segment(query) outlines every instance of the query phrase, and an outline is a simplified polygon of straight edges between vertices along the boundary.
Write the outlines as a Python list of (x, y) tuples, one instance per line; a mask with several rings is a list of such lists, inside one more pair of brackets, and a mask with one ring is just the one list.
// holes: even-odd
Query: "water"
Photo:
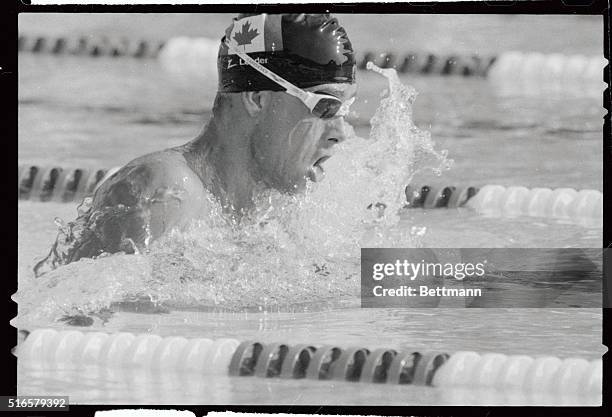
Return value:
[[(272, 195), (274, 211), (261, 213), (266, 224), (263, 233), (235, 235), (210, 225), (170, 240), (156, 254), (179, 247), (194, 266), (212, 269), (211, 281), (183, 284), (176, 280), (187, 271), (182, 263), (162, 276), (173, 280), (158, 281), (148, 258), (122, 255), (70, 265), (34, 285), (31, 269), (36, 258), (45, 254), (57, 231), (52, 218), (74, 219), (76, 204), (19, 202), (19, 289), (29, 288), (19, 311), (37, 304), (41, 307), (13, 322), (19, 326), (62, 325), (53, 321), (63, 314), (74, 314), (75, 303), (86, 313), (146, 287), (147, 295), (177, 302), (183, 307), (199, 303), (243, 312), (174, 312), (163, 314), (114, 313), (105, 323), (97, 316), (91, 328), (187, 336), (254, 338), (263, 340), (428, 349), (489, 351), (597, 358), (602, 352), (600, 310), (511, 309), (363, 310), (357, 308), (357, 278), (344, 272), (358, 270), (348, 255), (362, 244), (353, 229), (372, 188), (359, 189), (369, 175), (362, 172), (340, 184), (333, 181), (344, 173), (340, 157), (331, 159), (328, 178), (304, 200), (284, 201)], [(400, 152), (390, 166), (371, 167), (390, 184), (408, 179), (422, 183), (483, 185), (491, 184), (602, 189), (601, 124), (603, 112), (600, 97), (557, 94), (545, 96), (502, 91), (485, 79), (405, 77), (400, 79), (420, 93), (413, 107), (411, 139), (426, 139), (429, 130), (437, 151), (446, 149), (456, 163), (438, 177), (430, 170), (412, 171), (409, 158), (402, 160)], [(193, 137), (208, 117), (215, 84), (206, 79), (181, 80), (171, 76), (154, 62), (21, 55), (20, 63), (19, 161), (46, 165), (107, 167), (120, 165), (145, 152), (181, 144)], [(270, 403), (353, 403), (358, 399), (369, 404), (554, 403), (557, 399), (499, 392), (492, 393), (431, 390), (408, 387), (378, 387), (328, 383), (258, 381), (221, 378), (213, 380), (172, 375), (157, 376), (110, 373), (104, 369), (63, 371), (21, 370), (19, 386), (21, 393), (69, 393), (77, 402), (145, 403), (149, 402)], [(486, 219), (466, 209), (452, 210), (410, 211), (397, 218), (391, 209), (381, 223), (372, 223), (371, 243), (377, 246), (385, 242), (442, 247), (599, 247), (602, 231), (541, 218)], [(376, 74), (359, 72), (360, 92), (350, 121), (358, 137), (367, 137), (386, 80)], [(396, 189), (379, 187), (388, 206), (398, 204)], [(357, 138), (349, 147), (359, 157), (351, 163), (366, 162), (361, 143)], [(244, 247), (222, 244), (230, 237), (244, 243)], [(345, 213), (344, 218), (336, 215), (331, 222), (323, 217), (326, 213)], [(206, 250), (214, 250), (214, 257), (200, 258)], [(550, 45), (544, 42), (535, 47), (547, 52)], [(313, 274), (313, 260), (323, 272)]]

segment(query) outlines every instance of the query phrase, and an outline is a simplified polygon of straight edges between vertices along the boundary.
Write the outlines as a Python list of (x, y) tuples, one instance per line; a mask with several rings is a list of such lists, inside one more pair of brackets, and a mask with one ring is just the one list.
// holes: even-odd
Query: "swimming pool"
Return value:
[[(514, 354), (599, 357), (604, 351), (601, 341), (601, 311), (596, 309), (402, 309), (359, 310), (355, 281), (343, 283), (334, 278), (333, 285), (346, 293), (342, 307), (332, 298), (314, 303), (320, 292), (309, 293), (311, 303), (288, 303), (257, 311), (261, 298), (240, 298), (250, 311), (226, 312), (117, 313), (105, 324), (97, 320), (91, 328), (107, 331), (151, 332), (162, 336), (255, 338), (265, 341), (283, 341), (451, 351), (468, 350)], [(96, 59), (20, 54), (19, 161), (30, 164), (106, 168), (123, 164), (143, 153), (183, 143), (194, 136), (208, 116), (215, 86), (206, 78), (177, 79), (154, 61)], [(495, 183), (507, 186), (588, 188), (602, 190), (601, 126), (603, 113), (599, 96), (563, 92), (541, 96), (520, 89), (510, 94), (487, 79), (411, 76), (401, 78), (420, 92), (414, 108), (415, 124), (430, 131), (438, 149), (448, 149), (456, 165), (440, 177), (425, 172), (414, 179), (421, 183), (485, 185)], [(19, 382), (20, 393), (70, 393), (72, 401), (84, 403), (246, 403), (413, 404), (528, 404), (558, 403), (559, 398), (525, 394), (397, 386), (393, 387), (329, 382), (256, 380), (163, 374), (113, 373), (101, 367), (86, 370), (21, 370)], [(398, 228), (426, 227), (422, 244), (432, 247), (601, 247), (601, 230), (552, 219), (524, 217), (507, 218), (483, 217), (467, 209), (415, 210), (404, 213)], [(19, 288), (31, 286), (34, 259), (45, 254), (56, 233), (53, 217), (71, 220), (76, 215), (76, 204), (19, 202)], [(371, 73), (359, 72), (360, 91), (351, 122), (359, 136), (366, 136), (385, 81)], [(42, 319), (27, 326), (62, 326)], [(595, 33), (600, 29), (595, 18), (586, 26)], [(583, 398), (564, 398), (569, 403), (583, 403)], [(530, 45), (548, 53), (550, 45)], [(291, 277), (276, 277), (284, 284), (290, 283)], [(592, 48), (585, 43), (570, 52)]]

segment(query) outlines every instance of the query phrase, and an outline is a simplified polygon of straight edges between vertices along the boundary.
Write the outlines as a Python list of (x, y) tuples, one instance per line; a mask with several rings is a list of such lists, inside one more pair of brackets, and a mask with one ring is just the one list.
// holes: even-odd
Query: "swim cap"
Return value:
[(259, 91), (265, 90), (284, 91), (283, 87), (261, 74), (234, 54), (228, 55), (228, 48), (225, 42), (226, 38), (258, 62), (298, 87), (305, 88), (328, 83), (355, 83), (355, 58), (351, 43), (345, 31), (334, 18), (327, 14), (257, 14), (255, 15), (240, 15), (226, 31), (219, 50), (218, 57), (219, 91), (224, 92)]

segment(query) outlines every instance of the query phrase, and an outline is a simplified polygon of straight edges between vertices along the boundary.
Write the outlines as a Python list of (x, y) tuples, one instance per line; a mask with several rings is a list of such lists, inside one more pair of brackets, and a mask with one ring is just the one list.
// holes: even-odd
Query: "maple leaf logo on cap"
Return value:
[(250, 22), (247, 21), (242, 25), (241, 32), (236, 32), (234, 35), (234, 39), (237, 43), (238, 46), (243, 45), (251, 44), (254, 38), (260, 35), (257, 30), (258, 29), (251, 30)]

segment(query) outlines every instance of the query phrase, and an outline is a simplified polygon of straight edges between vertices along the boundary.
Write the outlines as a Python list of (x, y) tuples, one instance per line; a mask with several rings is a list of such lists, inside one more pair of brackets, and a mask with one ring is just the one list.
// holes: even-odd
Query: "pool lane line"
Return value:
[[(603, 196), (600, 191), (587, 189), (577, 190), (570, 188), (536, 188), (530, 189), (520, 186), (485, 185), (481, 188), (470, 186), (438, 185), (426, 185), (420, 186), (412, 184), (405, 187), (406, 203), (405, 208), (430, 209), (467, 207), (481, 214), (510, 217), (519, 216), (543, 217), (568, 220), (582, 224), (599, 224), (603, 218)], [(116, 173), (122, 167), (115, 167), (108, 169), (41, 167), (34, 165), (19, 165), (18, 170), (18, 196), (20, 200), (64, 202), (80, 202), (84, 197), (93, 193), (99, 185)], [(384, 204), (374, 202), (370, 207), (375, 206), (384, 208)]]
[(453, 208), (462, 207), (473, 197), (479, 192), (479, 188), (471, 186), (454, 186), (446, 185), (438, 186), (434, 185), (432, 186), (428, 185), (418, 186), (413, 183), (405, 187), (406, 204), (406, 208), (424, 208), (428, 209), (439, 208)]
[(572, 188), (558, 188), (554, 189), (537, 187), (531, 189), (520, 186), (513, 186), (507, 187), (491, 184), (480, 188), (471, 186), (451, 186), (447, 185), (435, 186), (426, 185), (422, 186), (412, 184), (405, 187), (406, 203), (406, 208), (419, 209), (451, 208), (466, 207), (483, 215), (507, 217), (529, 216), (559, 219), (586, 225), (600, 225), (603, 219), (603, 195), (600, 191), (590, 189), (576, 190)]
[[(577, 190), (570, 188), (529, 188), (518, 186), (505, 187), (498, 185), (486, 185), (481, 188), (472, 186), (434, 185), (419, 186), (412, 184), (405, 188), (406, 208), (422, 208), (427, 209), (468, 207), (482, 214), (499, 214), (507, 216), (517, 216), (521, 215), (562, 219), (572, 219), (580, 222), (584, 220), (597, 222), (603, 215), (603, 194), (597, 190)], [(108, 170), (102, 169), (47, 167), (21, 165), (18, 169), (18, 196), (19, 200), (66, 202), (79, 201), (84, 197), (93, 193), (98, 185), (118, 171), (121, 167), (114, 167)]]
[(367, 52), (357, 59), (357, 67), (362, 70), (366, 69), (367, 62), (371, 61), (381, 68), (394, 68), (397, 72), (402, 74), (406, 73), (428, 75), (437, 75), (448, 76), (452, 75), (467, 76), (486, 77), (489, 70), (495, 63), (497, 59), (496, 55), (482, 56), (477, 54), (469, 55), (454, 54), (442, 55), (431, 53), (409, 53), (404, 55), (400, 55), (391, 52), (387, 53)]
[[(492, 77), (501, 80), (528, 78), (555, 79), (587, 79), (603, 82), (603, 70), (607, 62), (603, 56), (565, 55), (557, 53), (547, 54), (532, 52), (507, 51), (496, 55), (492, 54), (487, 55), (458, 53), (440, 54), (428, 52), (412, 52), (404, 53), (367, 51), (357, 56), (356, 62), (358, 69), (365, 69), (367, 62), (371, 61), (381, 68), (394, 68), (400, 73), (420, 74), (424, 75)], [(212, 62), (216, 62), (219, 42), (215, 39), (203, 38), (175, 37), (165, 41), (136, 40), (125, 37), (116, 38), (104, 36), (82, 36), (76, 38), (20, 35), (18, 39), (18, 51), (24, 52), (62, 56), (111, 57), (128, 57), (142, 59), (161, 59), (171, 64), (192, 57), (207, 57)]]
[(48, 54), (62, 56), (71, 55), (75, 56), (98, 57), (129, 57), (141, 59), (145, 59), (156, 58), (159, 52), (164, 46), (164, 41), (158, 41), (136, 40), (124, 37), (117, 38), (102, 36), (60, 37), (32, 36), (22, 35), (18, 37), (18, 52), (28, 52), (36, 54)]
[(72, 168), (64, 167), (28, 165), (19, 165), (18, 170), (18, 199), (45, 202), (80, 202), (85, 196), (90, 195), (95, 191), (96, 187), (121, 168), (115, 167), (108, 169)]
[(602, 379), (602, 359), (588, 361), (581, 358), (562, 359), (552, 356), (533, 357), (524, 355), (484, 354), (468, 351), (452, 353), (381, 348), (374, 350), (363, 347), (346, 348), (334, 345), (267, 343), (252, 340), (240, 342), (232, 338), (209, 339), (205, 338), (163, 337), (151, 334), (84, 332), (73, 330), (37, 329), (26, 336), (15, 349), (21, 366), (39, 369), (65, 369), (94, 364), (104, 367), (128, 371), (137, 369), (198, 372), (204, 375), (226, 375), (234, 377), (247, 377), (322, 380), (439, 387), (491, 388), (564, 395), (591, 396), (601, 395)]
[(554, 189), (537, 187), (530, 189), (519, 186), (504, 187), (500, 185), (485, 185), (475, 195), (466, 202), (465, 206), (483, 215), (487, 215), (509, 217), (526, 216), (552, 218), (590, 226), (601, 226), (603, 221), (603, 195), (601, 191), (589, 189), (577, 190), (570, 188), (558, 188)]

